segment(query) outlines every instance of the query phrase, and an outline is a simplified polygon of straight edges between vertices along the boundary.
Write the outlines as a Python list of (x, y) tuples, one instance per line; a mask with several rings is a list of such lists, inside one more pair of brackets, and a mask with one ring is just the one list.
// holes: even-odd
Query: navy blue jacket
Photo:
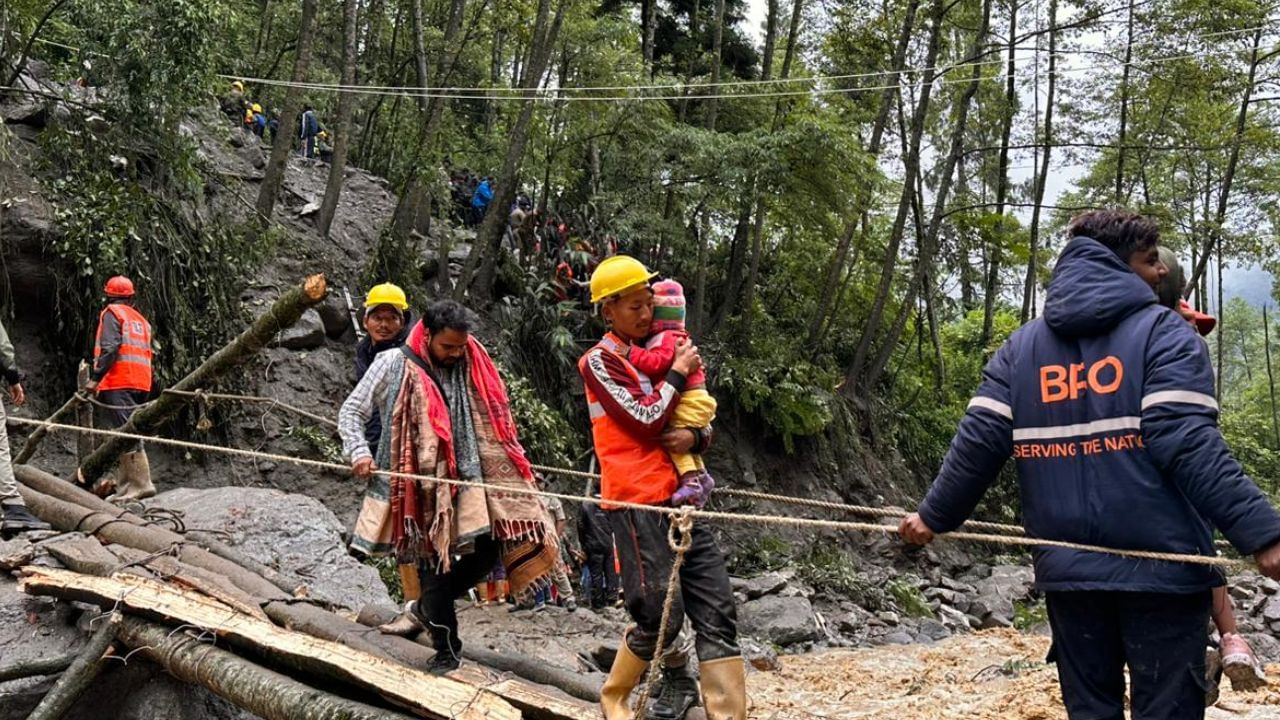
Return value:
[[(1029, 536), (1109, 547), (1213, 555), (1212, 524), (1241, 552), (1249, 555), (1280, 540), (1280, 517), (1229, 452), (1218, 427), (1213, 373), (1206, 345), (1184, 318), (1157, 304), (1154, 292), (1109, 249), (1092, 239), (1077, 236), (1063, 250), (1049, 286), (1044, 316), (1017, 330), (990, 360), (934, 483), (918, 512), (934, 532), (953, 531), (968, 517), (1009, 456), (1016, 458), (1024, 523)], [(1035, 548), (1036, 587), (1046, 591), (1105, 590), (1190, 593), (1222, 583), (1210, 566), (1144, 560), (1054, 548)]]

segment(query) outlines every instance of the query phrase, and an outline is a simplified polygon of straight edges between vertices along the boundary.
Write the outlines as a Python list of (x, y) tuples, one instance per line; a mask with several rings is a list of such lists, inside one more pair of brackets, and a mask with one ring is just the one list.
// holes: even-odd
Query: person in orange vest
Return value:
[[(616, 538), (626, 610), (636, 624), (626, 633), (601, 691), (601, 709), (606, 720), (632, 720), (629, 696), (653, 659), (660, 637), (667, 649), (674, 644), (686, 615), (692, 624), (700, 667), (702, 699), (709, 720), (746, 720), (745, 668), (737, 637), (736, 608), (724, 556), (707, 524), (693, 524), (691, 544), (679, 573), (680, 586), (666, 627), (661, 626), (669, 575), (675, 559), (668, 541), (669, 515), (609, 505), (618, 502), (667, 507), (677, 489), (677, 473), (669, 452), (705, 452), (711, 437), (710, 428), (666, 430), (690, 376), (702, 367), (697, 348), (685, 339), (676, 344), (671, 370), (655, 383), (628, 362), (629, 351), (651, 333), (654, 300), (650, 282), (656, 275), (634, 258), (617, 254), (601, 262), (591, 276), (589, 291), (611, 331), (579, 360), (579, 370), (584, 381), (596, 454), (600, 460), (602, 504)], [(663, 673), (663, 690), (655, 703), (664, 707), (663, 714), (645, 707), (645, 717), (667, 714), (679, 719), (698, 696), (687, 668), (667, 665)]]
[[(131, 279), (116, 275), (108, 280), (103, 290), (109, 302), (101, 313), (95, 337), (94, 358), (89, 380), (84, 389), (95, 393), (99, 401), (107, 406), (105, 413), (111, 428), (118, 428), (126, 424), (137, 406), (145, 402), (152, 388), (152, 333), (150, 323), (133, 305), (135, 290)], [(114, 500), (121, 502), (149, 498), (156, 494), (145, 450), (140, 442), (120, 456)]]

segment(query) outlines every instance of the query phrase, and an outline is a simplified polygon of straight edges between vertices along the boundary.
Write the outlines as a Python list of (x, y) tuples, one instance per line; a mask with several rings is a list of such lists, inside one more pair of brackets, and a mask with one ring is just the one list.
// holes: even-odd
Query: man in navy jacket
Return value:
[[(989, 361), (938, 475), (917, 512), (904, 519), (898, 531), (906, 542), (924, 544), (965, 521), (1010, 455), (1016, 459), (1024, 523), (1029, 536), (1116, 548), (1214, 555), (1212, 525), (1243, 554), (1254, 554), (1263, 574), (1280, 578), (1280, 516), (1231, 455), (1218, 428), (1213, 373), (1206, 346), (1183, 318), (1158, 304), (1152, 288), (1167, 271), (1157, 256), (1158, 230), (1153, 221), (1128, 211), (1106, 209), (1075, 218), (1048, 289), (1044, 315), (1015, 332)], [(1133, 718), (1203, 719), (1205, 645), (1211, 588), (1223, 581), (1209, 565), (1144, 560), (1055, 548), (1034, 548), (1036, 587), (1045, 593), (1064, 701), (1071, 720), (1124, 720), (1124, 667), (1131, 673)]]

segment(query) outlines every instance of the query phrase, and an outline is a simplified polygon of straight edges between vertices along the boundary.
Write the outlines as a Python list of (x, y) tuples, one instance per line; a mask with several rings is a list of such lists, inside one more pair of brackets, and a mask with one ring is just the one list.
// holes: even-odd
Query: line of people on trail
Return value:
[[(124, 276), (114, 276), (106, 281), (103, 291), (106, 301), (96, 327), (92, 360), (79, 391), (83, 396), (95, 398), (99, 427), (118, 429), (127, 423), (135, 410), (147, 401), (153, 386), (153, 353), (151, 324), (134, 305), (135, 289), (132, 280)], [(149, 498), (156, 494), (145, 449), (140, 440), (127, 443), (113, 474), (90, 489), (114, 502), (123, 504)], [(0, 403), (0, 510), (3, 514), (0, 535), (37, 530), (48, 530), (50, 526), (29, 513), (18, 491), (7, 432), (4, 426), (4, 408)], [(15, 406), (25, 405), (27, 398), (22, 382), (25, 376), (17, 364), (13, 346), (5, 329), (0, 325), (0, 372), (9, 386), (10, 397)], [(84, 486), (83, 477), (77, 479)]]
[[(268, 114), (260, 103), (252, 101), (247, 97), (244, 82), (236, 80), (229, 85), (227, 90), (219, 99), (219, 110), (229, 118), (232, 124), (251, 133), (260, 139), (268, 139), (273, 145), (279, 131), (281, 111), (275, 107)], [(299, 118), (294, 145), (302, 157), (327, 162), (331, 161), (333, 150), (329, 135), (319, 122), (315, 109), (309, 104), (305, 104)]]

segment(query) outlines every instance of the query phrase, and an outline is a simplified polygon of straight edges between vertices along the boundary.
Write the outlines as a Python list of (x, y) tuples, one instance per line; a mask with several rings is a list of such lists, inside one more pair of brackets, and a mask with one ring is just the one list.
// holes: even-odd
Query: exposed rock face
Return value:
[[(76, 651), (86, 639), (75, 627), (75, 613), (70, 605), (45, 598), (35, 598), (18, 592), (16, 581), (6, 573), (0, 573), (0, 665), (63, 655)], [(54, 678), (29, 678), (0, 684), (0, 720), (23, 720), (53, 683)]]
[(738, 609), (742, 632), (781, 645), (786, 645), (815, 640), (820, 637), (820, 631), (814, 617), (813, 607), (808, 599), (801, 597), (786, 597), (771, 595), (741, 604)]

